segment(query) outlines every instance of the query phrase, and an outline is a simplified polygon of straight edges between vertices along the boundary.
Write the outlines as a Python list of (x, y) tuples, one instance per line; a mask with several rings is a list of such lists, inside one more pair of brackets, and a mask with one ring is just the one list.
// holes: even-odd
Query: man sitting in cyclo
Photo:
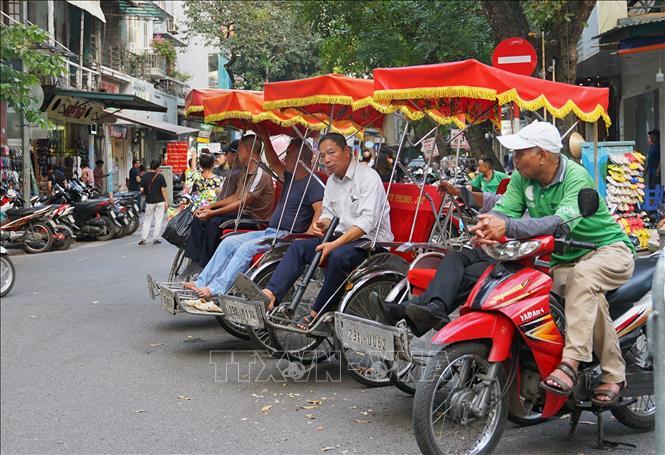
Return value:
[[(620, 390), (625, 384), (625, 367), (616, 333), (610, 315), (605, 293), (618, 288), (630, 279), (634, 267), (633, 246), (621, 228), (614, 220), (602, 199), (596, 215), (581, 219), (576, 198), (582, 188), (594, 188), (594, 182), (585, 169), (559, 153), (562, 147), (560, 134), (552, 124), (545, 122), (534, 122), (513, 135), (500, 136), (498, 140), (507, 148), (515, 151), (514, 162), (516, 168), (506, 192), (490, 214), (481, 215), (478, 224), (472, 228), (478, 243), (494, 243), (505, 236), (518, 239), (529, 238), (540, 235), (568, 235), (575, 240), (596, 243), (599, 248), (594, 251), (570, 249), (562, 253), (553, 253), (551, 261), (555, 292), (566, 297), (565, 314), (566, 322), (565, 345), (560, 365), (540, 384), (544, 389), (562, 396), (570, 395), (575, 385), (579, 363), (592, 361), (592, 347), (599, 357), (602, 370), (602, 383), (593, 391), (592, 402), (599, 406), (608, 406), (617, 402)], [(520, 218), (526, 209), (531, 218)]]
[(208, 206), (197, 209), (191, 225), (190, 235), (186, 244), (185, 256), (202, 267), (206, 265), (214, 253), (220, 242), (219, 226), (227, 221), (236, 219), (238, 211), (243, 206), (243, 217), (265, 220), (270, 216), (274, 200), (274, 187), (271, 177), (258, 166), (261, 148), (261, 140), (253, 135), (246, 135), (240, 141), (237, 154), (237, 159), (242, 167), (249, 170), (246, 175), (242, 176), (234, 193), (227, 197)]
[[(388, 302), (381, 302), (376, 292), (371, 292), (369, 296), (369, 302), (375, 313), (382, 315), (387, 324), (394, 325), (404, 318), (416, 336), (421, 336), (434, 328), (439, 328), (450, 322), (450, 314), (454, 312), (471, 290), (488, 266), (496, 262), (479, 247), (466, 247), (459, 251), (449, 250), (439, 264), (435, 276), (424, 293), (409, 300), (403, 304)], [(481, 213), (489, 212), (500, 197), (490, 192), (472, 192), (473, 202), (481, 208)], [(439, 188), (440, 192), (457, 196), (461, 195), (462, 190), (445, 181), (441, 181)]]
[[(263, 293), (269, 298), (267, 310), (271, 310), (276, 302), (280, 302), (303, 272), (305, 266), (311, 262), (318, 251), (322, 252), (320, 265), (327, 261), (323, 285), (311, 310), (299, 323), (300, 328), (306, 328), (323, 308), (329, 309), (337, 304), (342, 294), (344, 282), (348, 276), (368, 255), (367, 249), (359, 248), (359, 244), (375, 237), (378, 232), (378, 242), (390, 242), (393, 238), (390, 226), (389, 207), (382, 208), (386, 200), (385, 190), (378, 174), (371, 167), (361, 165), (354, 159), (353, 152), (342, 135), (337, 133), (328, 133), (320, 139), (319, 145), (322, 161), (330, 174), (324, 192), (322, 217), (315, 223), (313, 231), (319, 238), (299, 240), (291, 244)], [(338, 233), (333, 240), (323, 243), (321, 238), (330, 225), (334, 217), (339, 218)]]
[[(238, 273), (247, 270), (254, 255), (270, 250), (271, 244), (259, 245), (258, 243), (265, 239), (284, 236), (291, 232), (312, 234), (314, 230), (313, 220), (317, 220), (322, 210), (323, 189), (320, 183), (313, 178), (309, 179), (309, 172), (302, 164), (297, 162), (299, 153), (302, 162), (311, 163), (313, 154), (309, 146), (300, 139), (292, 139), (287, 149), (284, 163), (280, 162), (266, 134), (264, 139), (267, 160), (271, 168), (284, 182), (279, 201), (266, 230), (254, 231), (225, 237), (211, 259), (195, 281), (185, 283), (185, 287), (196, 291), (201, 298), (208, 299), (214, 295), (225, 294), (230, 290)], [(222, 311), (209, 301), (207, 305), (213, 311)]]

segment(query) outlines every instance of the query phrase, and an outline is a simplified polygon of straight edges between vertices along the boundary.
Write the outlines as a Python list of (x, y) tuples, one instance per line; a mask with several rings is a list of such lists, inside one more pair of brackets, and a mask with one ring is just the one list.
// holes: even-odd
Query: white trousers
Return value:
[(161, 233), (162, 222), (165, 210), (166, 202), (159, 202), (161, 203), (146, 204), (141, 236), (141, 240), (146, 241), (154, 218), (154, 223), (153, 240), (158, 240)]

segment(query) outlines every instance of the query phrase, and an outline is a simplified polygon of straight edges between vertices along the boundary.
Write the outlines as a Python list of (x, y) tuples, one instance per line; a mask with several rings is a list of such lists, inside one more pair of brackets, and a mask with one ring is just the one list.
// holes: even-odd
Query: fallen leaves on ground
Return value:
[(271, 405), (266, 405), (261, 408), (261, 412), (267, 413), (267, 412), (271, 410), (273, 406)]
[(358, 419), (354, 419), (353, 422), (356, 423), (365, 424), (370, 422), (367, 420)]
[(312, 414), (305, 414), (305, 417), (311, 420), (314, 420), (316, 417)]
[(332, 450), (336, 449), (334, 448), (336, 447), (323, 447), (321, 450), (321, 452), (326, 452)]
[(179, 399), (184, 400), (190, 400), (192, 399), (188, 396), (184, 395), (180, 395), (176, 397)]

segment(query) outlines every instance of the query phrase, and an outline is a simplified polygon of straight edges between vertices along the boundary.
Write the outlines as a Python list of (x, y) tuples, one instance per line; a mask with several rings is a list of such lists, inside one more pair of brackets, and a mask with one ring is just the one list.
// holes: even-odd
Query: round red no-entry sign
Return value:
[(536, 51), (532, 44), (523, 38), (516, 37), (512, 37), (504, 40), (499, 43), (494, 50), (492, 56), (492, 66), (515, 73), (530, 76), (537, 66), (537, 56)]

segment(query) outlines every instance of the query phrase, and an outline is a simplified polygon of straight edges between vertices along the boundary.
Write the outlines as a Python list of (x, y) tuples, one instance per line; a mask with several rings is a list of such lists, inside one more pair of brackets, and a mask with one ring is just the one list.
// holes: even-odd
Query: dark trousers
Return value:
[(221, 243), (219, 227), (224, 222), (236, 219), (237, 214), (228, 214), (220, 216), (214, 217), (206, 221), (201, 220), (195, 217), (193, 218), (185, 251), (185, 257), (189, 258), (204, 268), (211, 258), (216, 250), (217, 246)]
[[(319, 312), (325, 305), (327, 310), (335, 308), (343, 293), (343, 286), (347, 278), (353, 270), (367, 258), (368, 254), (367, 250), (356, 247), (358, 243), (366, 242), (366, 240), (358, 240), (339, 247), (332, 251), (327, 259), (324, 281), (312, 310)], [(316, 253), (316, 247), (323, 242), (319, 237), (295, 241), (290, 245), (267, 286), (270, 291), (276, 296), (277, 302), (281, 301), (297, 280), (304, 272), (305, 268), (311, 263)], [(330, 303), (326, 305), (330, 298)]]
[(487, 255), (479, 248), (469, 249), (465, 248), (461, 252), (455, 251), (448, 252), (439, 264), (436, 274), (425, 293), (413, 299), (408, 302), (418, 305), (428, 305), (437, 316), (447, 318), (450, 313), (454, 312), (457, 307), (461, 305), (487, 267), (497, 261)]

